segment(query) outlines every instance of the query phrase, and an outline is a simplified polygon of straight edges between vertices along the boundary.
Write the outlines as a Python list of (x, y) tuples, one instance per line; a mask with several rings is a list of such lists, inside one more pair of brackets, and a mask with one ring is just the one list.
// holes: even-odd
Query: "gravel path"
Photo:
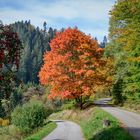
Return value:
[(83, 135), (81, 131), (81, 130), (80, 126), (73, 122), (67, 121), (55, 120), (55, 121), (57, 124), (57, 128), (48, 135), (47, 137), (43, 138), (43, 140), (84, 140)]
[(123, 123), (125, 127), (129, 132), (135, 139), (136, 140), (140, 140), (140, 115), (135, 113), (131, 112), (115, 107), (106, 106), (106, 104), (110, 99), (108, 98), (104, 99), (106, 98), (102, 99), (98, 101), (94, 102), (97, 104), (101, 105), (101, 108), (106, 111), (113, 115), (115, 117), (121, 122)]

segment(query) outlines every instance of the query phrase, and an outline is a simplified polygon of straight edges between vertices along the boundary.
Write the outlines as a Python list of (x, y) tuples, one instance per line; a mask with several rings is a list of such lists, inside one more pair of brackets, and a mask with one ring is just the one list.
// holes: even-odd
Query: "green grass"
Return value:
[[(119, 123), (116, 119), (106, 112), (98, 108), (93, 112), (92, 117), (87, 120), (80, 122), (80, 127), (81, 125), (84, 134), (87, 140), (132, 140), (133, 138), (122, 128), (121, 128)], [(106, 119), (111, 121), (111, 125), (109, 127), (105, 127), (104, 129), (103, 124), (103, 120)]]
[[(95, 107), (94, 107), (83, 110), (64, 110), (64, 111), (53, 114), (50, 117), (50, 119), (58, 119), (69, 120), (74, 121), (80, 125), (83, 132), (86, 140), (133, 140), (133, 138), (129, 135), (127, 131), (126, 131), (121, 127), (119, 122), (113, 117), (108, 113), (99, 108)], [(108, 127), (104, 128), (103, 125), (103, 120), (106, 119), (107, 119), (111, 121), (111, 125)]]
[(55, 122), (51, 122), (49, 123), (45, 126), (39, 130), (39, 131), (34, 134), (33, 134), (30, 136), (29, 136), (23, 140), (40, 140), (46, 136), (56, 128), (56, 123)]
[(123, 108), (130, 111), (135, 112), (140, 114), (140, 100), (126, 100), (123, 105), (124, 106), (120, 106)]

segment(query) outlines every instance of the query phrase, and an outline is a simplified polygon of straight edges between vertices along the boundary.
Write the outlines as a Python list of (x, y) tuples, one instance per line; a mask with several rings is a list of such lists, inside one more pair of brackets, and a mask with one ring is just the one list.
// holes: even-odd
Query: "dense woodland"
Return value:
[[(13, 23), (15, 24), (11, 24), (11, 25), (13, 29), (18, 35), (22, 43), (23, 49), (21, 54), (19, 70), (17, 74), (17, 75), (22, 82), (26, 83), (31, 82), (35, 83), (39, 83), (38, 74), (41, 67), (43, 63), (43, 56), (45, 52), (46, 51), (50, 51), (51, 49), (49, 44), (51, 41), (55, 36), (57, 30), (50, 27), (48, 29), (47, 24), (45, 21), (42, 25), (43, 29), (39, 29), (39, 27), (35, 27), (32, 25), (31, 24), (29, 19), (29, 21), (22, 22), (24, 21), (18, 22)], [(100, 43), (100, 47), (104, 48), (107, 42), (107, 39), (105, 35), (102, 42)], [(62, 32), (65, 29), (61, 29)]]
[(39, 27), (37, 27), (37, 28), (32, 25), (31, 25), (30, 21), (24, 21), (26, 22), (20, 21), (22, 22), (17, 22), (11, 25), (13, 29), (18, 35), (20, 39), (22, 42), (23, 49), (21, 54), (20, 65), (19, 70), (17, 74), (20, 79), (25, 83), (30, 82), (39, 83), (38, 78), (37, 76), (41, 66), (42, 65), (43, 55), (45, 51), (49, 51), (51, 50), (49, 44), (49, 43), (51, 40), (55, 35), (56, 29), (48, 28), (46, 22), (45, 22), (42, 24), (43, 30), (39, 29)]
[[(0, 118), (3, 118), (0, 123), (4, 121), (4, 125), (8, 125), (10, 119), (11, 123), (18, 127), (26, 133), (30, 133), (37, 127), (43, 125), (43, 119), (54, 111), (59, 110), (64, 103), (72, 101), (75, 106), (83, 109), (83, 105), (88, 102), (94, 100), (95, 96), (99, 94), (113, 97), (114, 104), (122, 105), (128, 101), (140, 102), (140, 0), (118, 0), (109, 13), (110, 15), (108, 41), (105, 35), (103, 39), (103, 42), (99, 43), (96, 37), (92, 37), (84, 33), (77, 28), (69, 28), (58, 31), (48, 27), (46, 21), (42, 25), (43, 29), (34, 26), (28, 21), (17, 22), (8, 26), (6, 25), (0, 24)], [(49, 113), (45, 116), (44, 104), (46, 109)], [(35, 120), (38, 116), (42, 116), (41, 120)], [(40, 123), (31, 127), (30, 124), (35, 124), (36, 122)], [(29, 121), (26, 127), (24, 123)], [(37, 116), (36, 115), (33, 110), (36, 110)], [(39, 100), (39, 103), (33, 100)], [(30, 118), (26, 118), (30, 114)]]

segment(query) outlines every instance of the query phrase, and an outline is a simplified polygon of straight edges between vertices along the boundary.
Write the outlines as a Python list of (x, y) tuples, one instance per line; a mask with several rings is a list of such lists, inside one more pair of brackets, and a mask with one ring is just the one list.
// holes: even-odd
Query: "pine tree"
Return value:
[(46, 20), (43, 24), (44, 30), (45, 33), (46, 31), (46, 27), (47, 29), (46, 25), (47, 26)]
[(30, 19), (29, 21), (21, 22), (16, 22), (16, 23), (11, 25), (18, 34), (22, 42), (24, 49), (22, 52), (22, 54), (20, 62), (20, 67), (19, 71), (17, 75), (22, 79), (24, 83), (31, 82), (39, 83), (38, 82), (38, 78), (37, 76), (39, 71), (42, 64), (43, 55), (46, 50), (49, 51), (51, 50), (49, 43), (51, 39), (55, 36), (55, 32), (57, 32), (51, 28), (50, 27), (48, 32), (46, 32), (47, 24), (45, 21), (43, 25), (44, 29), (45, 30), (41, 31), (38, 26), (36, 29), (33, 25), (31, 25)]

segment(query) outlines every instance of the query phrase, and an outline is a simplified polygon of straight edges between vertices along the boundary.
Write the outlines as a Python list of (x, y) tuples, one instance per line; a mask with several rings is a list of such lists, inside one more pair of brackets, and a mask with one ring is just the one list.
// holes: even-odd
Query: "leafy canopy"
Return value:
[(104, 65), (104, 61), (100, 59), (103, 53), (103, 49), (99, 48), (98, 45), (97, 41), (91, 38), (91, 36), (88, 36), (83, 33), (76, 28), (69, 28), (65, 30), (64, 31), (64, 32), (57, 33), (56, 37), (52, 40), (50, 44), (52, 51), (50, 52), (46, 52), (44, 55), (44, 64), (41, 69), (39, 73), (39, 76), (41, 84), (45, 85), (50, 84), (52, 88), (51, 89), (51, 93), (49, 96), (50, 99), (58, 98), (65, 99), (78, 99), (76, 100), (82, 102), (82, 97), (86, 97), (91, 95), (95, 90), (97, 85), (101, 84), (104, 80), (103, 75), (100, 68)]
[[(21, 43), (18, 37), (17, 33), (13, 32), (12, 28), (9, 26), (3, 26), (1, 23), (0, 26), (0, 82), (0, 91), (1, 95), (5, 96), (3, 98), (9, 98), (11, 90), (10, 86), (13, 80), (14, 82), (15, 78), (15, 73), (19, 67), (20, 52), (21, 48), (22, 48)], [(1, 100), (2, 97), (0, 97)]]

